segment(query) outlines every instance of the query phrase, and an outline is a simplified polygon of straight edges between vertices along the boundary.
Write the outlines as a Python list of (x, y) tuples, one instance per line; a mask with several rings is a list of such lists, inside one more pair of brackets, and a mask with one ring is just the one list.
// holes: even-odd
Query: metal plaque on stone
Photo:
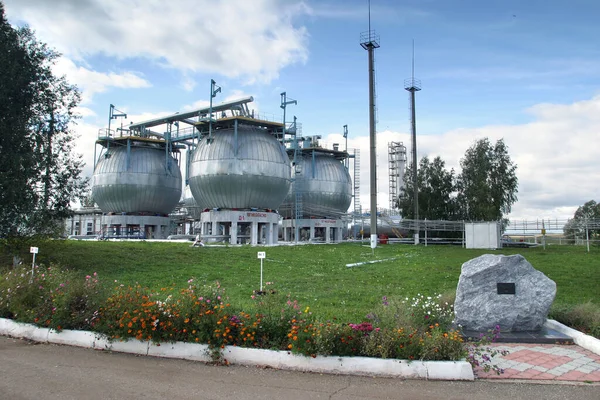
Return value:
[(497, 294), (500, 295), (512, 295), (516, 294), (515, 283), (497, 283)]

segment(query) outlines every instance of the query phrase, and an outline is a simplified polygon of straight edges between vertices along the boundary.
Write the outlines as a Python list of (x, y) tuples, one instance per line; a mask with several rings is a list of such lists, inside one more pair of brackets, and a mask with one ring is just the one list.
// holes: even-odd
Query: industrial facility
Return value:
[[(132, 123), (111, 129), (112, 121), (128, 116), (111, 105), (109, 111), (109, 126), (98, 133), (94, 155), (94, 171), (92, 179), (92, 197), (96, 206), (79, 209), (66, 223), (67, 233), (79, 237), (154, 239), (199, 236), (204, 243), (252, 244), (273, 245), (281, 239), (286, 241), (337, 242), (348, 236), (349, 218), (348, 210), (354, 194), (355, 208), (358, 200), (358, 150), (351, 154), (336, 143), (330, 149), (319, 143), (320, 136), (302, 137), (295, 116), (293, 123), (275, 122), (259, 116), (249, 107), (254, 98), (249, 97), (214, 105), (212, 99), (221, 89), (211, 80), (211, 100), (209, 107), (174, 114), (152, 120)], [(297, 103), (282, 93), (282, 110), (288, 105)], [(354, 160), (354, 184), (349, 172), (350, 158)], [(347, 139), (347, 125), (343, 133)]]
[[(371, 29), (369, 8), (369, 30), (361, 35), (361, 46), (368, 51), (369, 64), (370, 210), (364, 213), (360, 201), (360, 154), (358, 150), (349, 151), (347, 144), (348, 127), (344, 124), (344, 149), (337, 143), (327, 146), (319, 142), (320, 135), (303, 137), (295, 116), (290, 124), (286, 119), (287, 107), (298, 103), (281, 92), (282, 123), (259, 117), (248, 105), (254, 101), (249, 97), (214, 105), (213, 100), (222, 89), (211, 79), (209, 106), (111, 129), (111, 121), (128, 116), (110, 105), (108, 128), (100, 130), (96, 143), (91, 197), (97, 206), (81, 209), (65, 223), (68, 234), (82, 237), (157, 239), (194, 237), (206, 243), (273, 245), (281, 239), (286, 242), (339, 242), (345, 238), (360, 238), (369, 234), (372, 248), (377, 245), (379, 231), (402, 237), (404, 233), (395, 228), (399, 221), (398, 213), (382, 212), (377, 209), (377, 177), (375, 161), (376, 109), (375, 96), (374, 52), (379, 46), (379, 36)], [(396, 202), (404, 183), (404, 172), (407, 161), (406, 147), (399, 141), (389, 144), (389, 168), (390, 210), (397, 208)], [(416, 178), (416, 153), (414, 93), (421, 88), (414, 76), (413, 60), (413, 77), (406, 89), (411, 92), (411, 107), (413, 182)], [(414, 232), (418, 243), (418, 225)], [(353, 178), (349, 173), (352, 160)], [(353, 200), (353, 211), (348, 211)], [(418, 199), (415, 189), (415, 204)]]

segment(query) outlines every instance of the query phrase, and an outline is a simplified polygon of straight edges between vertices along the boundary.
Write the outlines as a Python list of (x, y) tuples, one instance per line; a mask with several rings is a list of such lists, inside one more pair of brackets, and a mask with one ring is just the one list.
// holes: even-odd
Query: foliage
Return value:
[(97, 329), (113, 339), (134, 338), (141, 340), (151, 340), (155, 342), (162, 342), (189, 341), (220, 345), (227, 342), (227, 338), (217, 334), (215, 329), (227, 319), (230, 311), (230, 304), (225, 302), (224, 292), (218, 283), (213, 286), (195, 286), (190, 279), (189, 286), (178, 291), (173, 288), (161, 288), (160, 293), (153, 293), (150, 289), (137, 285), (130, 286), (120, 285), (116, 287), (99, 311), (100, 319)]
[(487, 137), (477, 141), (466, 151), (465, 156), (460, 160), (461, 172), (457, 178), (458, 202), (460, 219), (471, 221), (501, 221), (506, 214), (510, 213), (512, 205), (517, 201), (518, 181), (516, 174), (516, 166), (512, 162), (508, 153), (508, 149), (502, 138), (492, 145)]
[(251, 295), (254, 302), (251, 309), (256, 323), (254, 338), (255, 347), (270, 349), (284, 349), (288, 348), (288, 335), (296, 321), (297, 318), (303, 315), (297, 300), (292, 300), (289, 294), (284, 296), (274, 289), (272, 289), (272, 282), (267, 282), (266, 287), (268, 288), (264, 295)]
[(102, 287), (95, 273), (82, 278), (72, 271), (62, 269), (53, 265), (48, 268), (35, 266), (32, 280), (31, 267), (21, 267), (7, 271), (0, 281), (0, 317), (8, 317), (19, 321), (34, 323), (59, 330), (64, 329), (93, 329), (98, 317), (98, 310), (106, 298)]
[(0, 237), (19, 236), (28, 236), (36, 234), (55, 235), (61, 231), (63, 219), (70, 214), (70, 203), (87, 185), (87, 180), (80, 177), (83, 164), (80, 156), (73, 154), (74, 137), (70, 129), (75, 118), (75, 109), (81, 98), (76, 88), (68, 83), (64, 77), (53, 76), (52, 67), (60, 55), (37, 40), (29, 28), (13, 28), (5, 18), (3, 7), (0, 3), (0, 63), (4, 66), (0, 71), (0, 125)]
[[(2, 277), (0, 288), (0, 316), (57, 329), (85, 329), (104, 334), (111, 340), (137, 339), (142, 341), (165, 342), (183, 341), (208, 344), (214, 360), (222, 361), (222, 349), (228, 345), (258, 348), (283, 349), (313, 357), (318, 355), (391, 357), (409, 359), (454, 360), (466, 357), (459, 332), (438, 323), (427, 324), (442, 314), (428, 313), (429, 318), (414, 317), (415, 325), (402, 327), (391, 313), (391, 320), (367, 321), (348, 323), (335, 320), (323, 322), (314, 317), (309, 307), (301, 307), (297, 301), (271, 290), (259, 298), (255, 296), (255, 309), (253, 313), (237, 310), (228, 303), (223, 289), (218, 282), (212, 285), (197, 285), (194, 279), (187, 280), (188, 286), (177, 291), (174, 286), (156, 292), (138, 285), (118, 284), (109, 295), (103, 290), (96, 274), (80, 280), (69, 271), (63, 271), (55, 267), (43, 268), (37, 267), (33, 279), (26, 268), (7, 271)], [(406, 315), (423, 313), (424, 305), (417, 303), (403, 303), (407, 308)], [(380, 307), (390, 307), (386, 297)]]
[[(419, 206), (418, 215), (418, 219), (441, 220), (453, 220), (456, 213), (456, 204), (454, 194), (455, 190), (454, 179), (454, 170), (447, 171), (445, 168), (445, 162), (438, 156), (431, 161), (426, 157), (421, 158), (417, 172), (418, 202)], [(407, 165), (405, 176), (405, 187), (401, 189), (401, 193), (398, 199), (397, 206), (401, 210), (401, 215), (405, 218), (414, 219), (414, 185), (412, 177), (413, 173), (411, 165)]]
[(492, 358), (498, 355), (506, 355), (510, 352), (506, 350), (501, 350), (488, 346), (497, 339), (501, 328), (497, 325), (493, 330), (489, 330), (487, 334), (481, 334), (478, 341), (471, 340), (466, 343), (466, 347), (468, 355), (467, 360), (472, 366), (473, 368), (477, 367), (481, 367), (485, 373), (493, 370), (497, 375), (501, 374), (505, 371), (494, 364)]
[[(600, 225), (600, 203), (596, 203), (594, 200), (590, 200), (576, 210), (572, 219), (567, 222), (564, 227), (563, 230), (565, 237), (572, 243), (574, 243), (576, 238), (586, 238), (586, 228), (590, 220), (594, 220), (596, 225)], [(600, 236), (600, 229), (588, 229), (588, 234), (591, 240), (595, 236)]]
[(589, 301), (584, 303), (572, 306), (573, 305), (554, 305), (550, 312), (550, 317), (562, 323), (587, 334), (600, 339), (600, 309), (597, 305)]

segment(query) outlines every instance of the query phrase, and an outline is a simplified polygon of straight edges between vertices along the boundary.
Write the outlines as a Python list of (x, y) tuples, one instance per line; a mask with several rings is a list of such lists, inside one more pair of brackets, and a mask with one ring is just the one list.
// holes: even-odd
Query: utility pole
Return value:
[(369, 94), (370, 146), (370, 204), (371, 214), (370, 219), (371, 247), (374, 249), (377, 245), (377, 191), (376, 158), (376, 120), (375, 87), (374, 50), (380, 47), (379, 42), (379, 37), (375, 32), (371, 30), (370, 11), (370, 0), (369, 2), (369, 31), (361, 33), (361, 46), (368, 51), (369, 87)]
[(412, 155), (412, 167), (413, 177), (412, 175), (413, 189), (414, 215), (415, 224), (414, 237), (414, 243), (419, 245), (419, 208), (418, 201), (417, 158), (416, 126), (415, 93), (421, 90), (421, 81), (414, 78), (414, 39), (413, 41), (412, 73), (412, 78), (404, 80), (404, 87), (410, 94), (411, 127)]

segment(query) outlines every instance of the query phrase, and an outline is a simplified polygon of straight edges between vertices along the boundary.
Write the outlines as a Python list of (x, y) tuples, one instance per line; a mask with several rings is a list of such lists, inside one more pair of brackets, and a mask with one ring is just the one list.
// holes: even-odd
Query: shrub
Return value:
[(105, 297), (97, 278), (97, 274), (82, 279), (74, 272), (52, 265), (48, 267), (35, 266), (33, 276), (30, 267), (21, 267), (10, 270), (3, 275), (0, 284), (0, 316), (14, 319), (18, 321), (32, 323), (59, 330), (64, 329), (92, 329), (96, 320), (100, 304), (104, 301)]
[(264, 294), (260, 295), (256, 294), (252, 295), (254, 302), (253, 324), (256, 332), (254, 343), (255, 347), (269, 349), (289, 349), (289, 334), (297, 319), (304, 314), (312, 315), (308, 309), (304, 308), (305, 314), (296, 300), (292, 300), (290, 295), (284, 296), (272, 288), (272, 283), (268, 282), (267, 287), (271, 286)]
[(148, 340), (156, 342), (195, 342), (208, 344), (214, 361), (222, 360), (221, 349), (227, 345), (285, 350), (309, 356), (365, 356), (416, 360), (455, 360), (466, 358), (475, 366), (490, 364), (489, 348), (482, 347), (480, 343), (463, 344), (461, 334), (452, 328), (452, 305), (440, 295), (429, 297), (422, 295), (401, 300), (383, 297), (379, 305), (361, 321), (319, 321), (311, 312), (309, 307), (303, 307), (289, 296), (285, 296), (270, 288), (261, 296), (255, 295), (252, 312), (237, 310), (228, 303), (224, 290), (218, 282), (211, 285), (197, 285), (192, 278), (184, 289), (176, 290), (174, 286), (154, 292), (137, 284), (132, 286), (118, 285), (109, 293), (103, 289), (96, 274), (82, 278), (72, 272), (52, 266), (36, 269), (33, 278), (27, 268), (8, 271), (0, 279), (0, 316), (56, 328), (88, 329), (104, 334), (111, 340)]
[[(152, 293), (148, 288), (143, 288), (139, 285), (131, 286), (117, 286), (100, 311), (100, 322), (98, 329), (112, 339), (125, 339), (134, 337), (139, 340), (151, 340), (155, 342), (166, 342), (185, 341), (205, 343), (218, 346), (229, 344), (228, 335), (224, 336), (220, 329), (229, 316), (230, 304), (226, 303), (223, 290), (217, 282), (214, 286), (195, 286), (190, 279), (190, 286), (177, 292), (172, 288), (163, 288), (160, 293)], [(233, 319), (232, 326), (236, 324)]]

